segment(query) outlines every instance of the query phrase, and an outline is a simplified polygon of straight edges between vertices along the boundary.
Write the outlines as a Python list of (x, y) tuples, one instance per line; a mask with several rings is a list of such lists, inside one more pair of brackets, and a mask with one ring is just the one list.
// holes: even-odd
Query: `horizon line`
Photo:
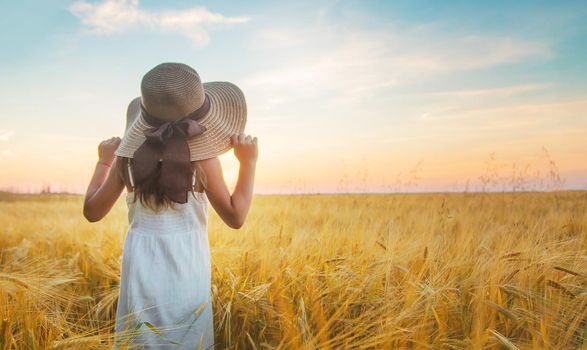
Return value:
[[(502, 193), (507, 194), (520, 193), (518, 194), (529, 193), (549, 193), (572, 192), (587, 192), (587, 188), (562, 188), (558, 189), (544, 189), (522, 190), (472, 190), (456, 190), (428, 191), (424, 190), (420, 191), (416, 190), (412, 191), (389, 191), (359, 192), (327, 192), (275, 192), (253, 193), (256, 196), (276, 196), (331, 195), (395, 195), (418, 194), (497, 194)], [(0, 195), (29, 196), (38, 196), (42, 195), (53, 196), (84, 196), (84, 193), (74, 192), (44, 192), (40, 191), (36, 192), (20, 192), (0, 190)]]

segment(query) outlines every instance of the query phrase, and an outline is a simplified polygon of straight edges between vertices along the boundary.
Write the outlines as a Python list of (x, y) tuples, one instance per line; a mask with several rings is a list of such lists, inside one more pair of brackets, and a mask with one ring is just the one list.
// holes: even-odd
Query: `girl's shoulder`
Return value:
[(208, 180), (210, 177), (214, 177), (218, 176), (217, 170), (220, 166), (220, 162), (218, 157), (212, 157), (204, 160), (196, 161), (191, 162), (194, 172), (196, 180), (195, 185), (195, 191), (200, 192), (204, 191), (207, 186)]
[(192, 162), (192, 167), (197, 176), (199, 172), (203, 177), (214, 176), (218, 175), (218, 171), (222, 172), (221, 171), (221, 165), (220, 161), (218, 157), (214, 157), (206, 159)]

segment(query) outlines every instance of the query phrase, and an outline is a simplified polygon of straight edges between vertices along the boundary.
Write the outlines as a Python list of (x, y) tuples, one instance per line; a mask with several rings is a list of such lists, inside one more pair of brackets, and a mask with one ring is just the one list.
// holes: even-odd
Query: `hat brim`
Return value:
[[(243, 92), (235, 85), (229, 82), (208, 82), (203, 84), (204, 90), (210, 100), (210, 111), (197, 122), (206, 127), (206, 131), (202, 134), (188, 139), (188, 144), (190, 151), (190, 161), (196, 161), (215, 157), (226, 152), (232, 148), (230, 138), (234, 134), (239, 134), (243, 132), (246, 124), (247, 114), (246, 102)], [(140, 96), (130, 102), (127, 111), (126, 132), (114, 155), (133, 158), (134, 153), (145, 140), (144, 131), (152, 127), (142, 118), (140, 107)]]

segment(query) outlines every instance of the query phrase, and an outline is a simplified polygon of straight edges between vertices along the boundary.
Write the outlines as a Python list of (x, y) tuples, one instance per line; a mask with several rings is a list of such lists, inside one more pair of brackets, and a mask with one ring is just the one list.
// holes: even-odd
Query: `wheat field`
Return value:
[[(217, 349), (587, 349), (587, 192), (551, 192), (547, 193), (482, 193), (436, 194), (255, 196), (249, 217), (241, 230), (228, 229), (211, 210), (209, 236), (212, 254), (213, 304)], [(118, 289), (120, 257), (127, 225), (125, 204), (122, 198), (102, 222), (89, 224), (82, 217), (82, 197), (71, 195), (0, 195), (0, 343), (2, 349), (111, 349)]]

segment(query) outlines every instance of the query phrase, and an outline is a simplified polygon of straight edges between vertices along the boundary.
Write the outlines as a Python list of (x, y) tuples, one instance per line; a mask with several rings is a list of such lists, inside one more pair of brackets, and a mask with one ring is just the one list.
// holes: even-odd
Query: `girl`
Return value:
[[(246, 105), (243, 93), (236, 85), (226, 82), (214, 82), (202, 83), (196, 71), (187, 65), (178, 63), (164, 63), (155, 67), (144, 76), (141, 83), (141, 96), (134, 99), (128, 106), (126, 132), (122, 139), (115, 137), (101, 142), (98, 148), (99, 158), (85, 197), (83, 212), (89, 222), (99, 221), (108, 213), (125, 186), (127, 190), (126, 200), (129, 210), (129, 226), (123, 246), (120, 285), (115, 328), (118, 343), (124, 330), (134, 330), (134, 336), (126, 340), (150, 348), (167, 346), (192, 349), (213, 347), (214, 340), (211, 298), (211, 274), (210, 255), (207, 231), (207, 200), (228, 226), (237, 229), (243, 225), (251, 204), (257, 153), (257, 138), (243, 134), (246, 118)], [(237, 184), (231, 196), (224, 180), (218, 156), (232, 148), (240, 164)]]

